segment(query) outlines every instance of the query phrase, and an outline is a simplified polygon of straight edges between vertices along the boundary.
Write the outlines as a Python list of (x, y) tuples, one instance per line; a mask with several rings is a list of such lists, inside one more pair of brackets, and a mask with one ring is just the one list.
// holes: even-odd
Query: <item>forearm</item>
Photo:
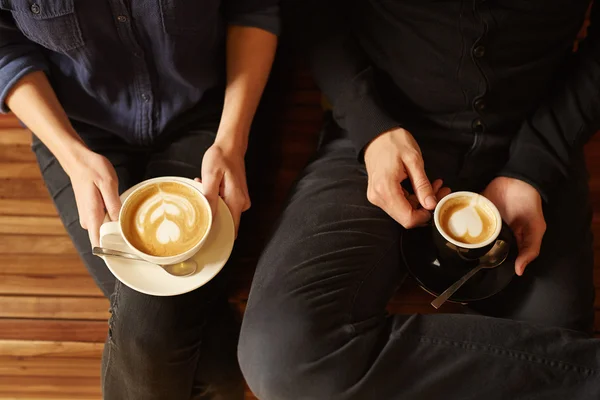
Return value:
[(46, 145), (59, 161), (67, 173), (77, 152), (86, 147), (73, 128), (64, 110), (60, 104), (44, 72), (38, 71), (24, 76), (12, 87), (6, 98), (6, 104), (13, 113)]
[(229, 148), (234, 147), (242, 152), (246, 150), (250, 128), (272, 66), (277, 44), (277, 37), (273, 34), (259, 28), (236, 26), (229, 26), (227, 37), (227, 82), (223, 112), (216, 140), (221, 145)]

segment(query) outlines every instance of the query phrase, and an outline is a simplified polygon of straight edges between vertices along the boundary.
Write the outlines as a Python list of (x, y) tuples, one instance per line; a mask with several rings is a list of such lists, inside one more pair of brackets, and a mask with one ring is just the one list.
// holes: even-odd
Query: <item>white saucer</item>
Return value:
[[(198, 270), (193, 275), (186, 277), (176, 277), (169, 274), (160, 267), (147, 263), (113, 257), (102, 257), (109, 269), (122, 283), (135, 290), (146, 294), (158, 296), (172, 296), (189, 292), (202, 286), (213, 278), (223, 268), (231, 254), (235, 238), (234, 222), (228, 208), (223, 200), (219, 198), (217, 211), (215, 215), (209, 236), (200, 250), (193, 258), (198, 266)], [(125, 251), (129, 251), (128, 247), (118, 236), (108, 235), (101, 239), (101, 247)], [(203, 185), (190, 179), (178, 177), (171, 178), (192, 184), (201, 189)], [(125, 200), (130, 193), (140, 185), (138, 184), (124, 192), (121, 196), (121, 201)], [(110, 220), (106, 216), (105, 221)]]

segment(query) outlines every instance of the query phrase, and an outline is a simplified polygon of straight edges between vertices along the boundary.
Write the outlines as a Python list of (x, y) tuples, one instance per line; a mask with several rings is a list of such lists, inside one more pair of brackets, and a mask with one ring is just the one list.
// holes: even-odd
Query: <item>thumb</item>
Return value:
[(518, 240), (519, 253), (515, 263), (515, 272), (518, 276), (522, 276), (526, 267), (538, 257), (540, 253), (541, 246), (544, 230), (535, 228), (530, 226), (524, 228), (521, 235), (520, 240)]
[(405, 166), (414, 191), (421, 205), (428, 210), (432, 210), (437, 206), (437, 201), (431, 184), (425, 173), (422, 163), (412, 163)]

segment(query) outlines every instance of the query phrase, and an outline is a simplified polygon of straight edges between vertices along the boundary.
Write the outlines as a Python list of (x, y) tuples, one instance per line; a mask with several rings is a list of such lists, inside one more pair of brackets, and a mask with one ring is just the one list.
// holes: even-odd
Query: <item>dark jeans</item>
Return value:
[[(238, 327), (227, 303), (224, 281), (227, 268), (205, 286), (184, 295), (169, 297), (156, 297), (138, 293), (116, 280), (101, 259), (92, 255), (88, 235), (80, 226), (76, 204), (70, 180), (55, 158), (37, 138), (33, 145), (44, 179), (65, 226), (90, 273), (111, 302), (110, 330), (104, 351), (102, 370), (103, 397), (108, 400), (139, 400), (243, 399), (243, 382), (235, 354), (238, 332)], [(213, 142), (217, 126), (214, 121), (150, 147), (133, 146), (112, 135), (100, 133), (80, 133), (92, 150), (105, 156), (111, 161), (117, 172), (121, 192), (145, 179), (159, 176), (172, 175), (193, 178), (200, 174), (203, 154)]]
[[(486, 315), (387, 315), (386, 305), (406, 275), (400, 260), (398, 248), (402, 228), (380, 209), (370, 204), (366, 198), (367, 176), (345, 134), (330, 124), (325, 133), (325, 143), (298, 182), (271, 240), (258, 265), (244, 319), (238, 352), (242, 370), (251, 389), (261, 400), (340, 399), (596, 399), (600, 398), (600, 342), (577, 330), (590, 331), (593, 318), (592, 243), (590, 230), (591, 212), (587, 202), (586, 173), (579, 162), (571, 179), (552, 199), (545, 211), (548, 227), (540, 258), (529, 266), (523, 278), (517, 278), (504, 292), (485, 302), (470, 305)], [(457, 189), (482, 189), (481, 176), (447, 172), (444, 177)], [(451, 163), (445, 160), (451, 152), (428, 148), (426, 160), (432, 167), (430, 178), (435, 178), (436, 163), (452, 171)]]

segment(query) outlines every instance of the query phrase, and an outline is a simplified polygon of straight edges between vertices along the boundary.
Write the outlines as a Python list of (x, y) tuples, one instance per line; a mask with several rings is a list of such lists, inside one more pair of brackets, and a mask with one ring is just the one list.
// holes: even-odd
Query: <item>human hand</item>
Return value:
[(526, 182), (517, 179), (505, 177), (497, 177), (484, 190), (483, 195), (494, 203), (498, 209), (503, 219), (511, 228), (516, 238), (519, 251), (515, 264), (515, 271), (517, 275), (521, 276), (528, 264), (537, 258), (540, 252), (543, 237), (546, 230), (546, 224), (543, 213), (541, 196), (537, 190)]
[[(371, 203), (381, 208), (405, 228), (412, 228), (426, 223), (431, 217), (431, 211), (435, 209), (438, 200), (437, 195), (442, 197), (451, 191), (447, 188), (442, 188), (442, 181), (435, 181), (435, 189), (425, 174), (423, 156), (417, 143), (409, 132), (400, 127), (382, 134), (376, 138), (366, 147), (364, 156), (368, 177), (367, 197)], [(411, 198), (401, 186), (401, 182), (409, 178), (416, 196)]]
[(107, 158), (82, 146), (70, 153), (70, 159), (61, 163), (71, 181), (76, 201), (81, 227), (87, 230), (92, 247), (99, 246), (99, 231), (106, 214), (114, 221), (118, 220), (121, 203), (118, 190), (118, 179), (114, 167)]
[(247, 185), (243, 150), (234, 146), (228, 146), (215, 142), (206, 152), (203, 159), (201, 177), (202, 175), (203, 192), (210, 204), (214, 215), (217, 209), (219, 194), (227, 205), (233, 217), (236, 233), (237, 234), (242, 213), (250, 208), (251, 204)]

